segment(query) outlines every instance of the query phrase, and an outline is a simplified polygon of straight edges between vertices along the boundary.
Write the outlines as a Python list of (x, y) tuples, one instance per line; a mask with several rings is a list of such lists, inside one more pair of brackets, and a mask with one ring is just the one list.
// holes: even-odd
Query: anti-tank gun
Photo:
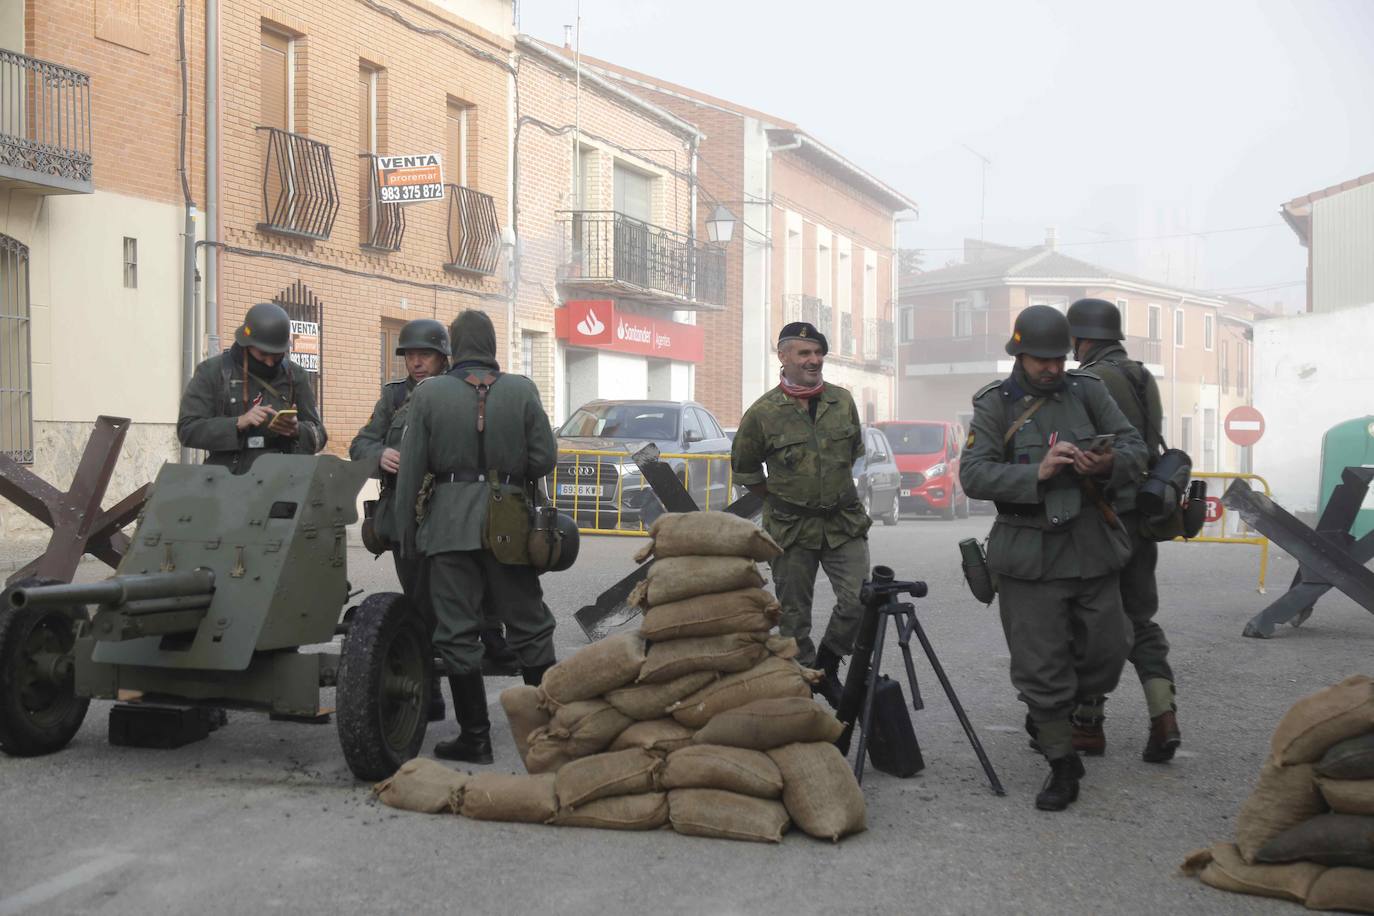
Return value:
[[(256, 709), (291, 718), (317, 719), (328, 712), (321, 704), (321, 688), (337, 686), (335, 704), (341, 745), (350, 768), (362, 779), (382, 779), (419, 751), (426, 730), (426, 690), (434, 663), (429, 636), (401, 594), (371, 594), (339, 624), (350, 590), (347, 578), (347, 526), (356, 520), (356, 496), (376, 465), (325, 456), (267, 455), (241, 476), (216, 466), (167, 464), (163, 466), (117, 574), (104, 582), (69, 584), (15, 583), (0, 604), (0, 749), (17, 756), (49, 753), (63, 748), (79, 729), (91, 699), (139, 695), (144, 702)], [(342, 654), (325, 647), (340, 632), (348, 632)]]

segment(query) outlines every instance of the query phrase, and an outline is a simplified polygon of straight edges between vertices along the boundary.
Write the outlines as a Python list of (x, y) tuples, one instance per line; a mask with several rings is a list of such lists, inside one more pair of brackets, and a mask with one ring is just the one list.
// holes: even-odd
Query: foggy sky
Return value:
[[(927, 249), (927, 268), (959, 260), (963, 237), (979, 237), (981, 163), (964, 145), (988, 157), (985, 237), (1009, 244), (1039, 244), (1054, 225), (1064, 253), (1156, 279), (1293, 307), (1302, 303), (1306, 253), (1277, 213), (1281, 202), (1374, 170), (1374, 0), (1155, 0), (1130, 4), (1119, 0), (851, 0), (841, 4), (776, 0), (582, 0), (582, 50), (588, 53), (757, 108), (796, 123), (921, 204), (920, 221), (903, 228), (902, 244)], [(578, 0), (521, 0), (520, 30), (558, 44), (577, 14)], [(1121, 240), (1264, 226), (1183, 239)]]

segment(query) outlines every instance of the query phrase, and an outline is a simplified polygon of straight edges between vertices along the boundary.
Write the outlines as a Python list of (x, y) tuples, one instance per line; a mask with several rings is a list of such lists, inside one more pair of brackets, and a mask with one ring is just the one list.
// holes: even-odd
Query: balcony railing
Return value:
[(832, 332), (832, 324), (833, 310), (819, 298), (802, 294), (784, 294), (783, 301), (784, 323), (803, 321), (810, 323), (828, 339)]
[(558, 278), (563, 283), (599, 288), (608, 293), (650, 302), (668, 300), (677, 305), (696, 304), (723, 307), (725, 298), (725, 249), (703, 244), (686, 235), (612, 211), (564, 211), (559, 214), (562, 242)]
[(447, 227), (448, 260), (444, 266), (448, 270), (489, 276), (496, 272), (500, 261), (501, 241), (496, 206), (492, 196), (464, 186), (449, 183)]
[(1130, 356), (1144, 363), (1157, 365), (1161, 363), (1162, 353), (1162, 341), (1158, 339), (1131, 336), (1126, 339), (1125, 346)]
[(265, 148), (262, 192), (264, 217), (257, 227), (263, 231), (292, 237), (316, 240), (328, 239), (340, 204), (329, 145), (276, 128), (257, 127)]
[(915, 365), (930, 364), (994, 361), (1009, 359), (1004, 349), (1007, 337), (1003, 335), (977, 335), (961, 337), (931, 338), (918, 337), (906, 344), (906, 363)]
[(895, 368), (895, 339), (893, 322), (885, 319), (864, 319), (864, 360), (871, 362), (875, 362), (885, 368)]
[(380, 187), (376, 166), (377, 156), (369, 153), (360, 153), (360, 165), (365, 174), (361, 177), (361, 235), (363, 247), (377, 251), (400, 251), (405, 229), (404, 207), (397, 203), (383, 203), (380, 199)]
[(81, 72), (7, 50), (0, 50), (0, 186), (9, 182), (46, 191), (86, 193), (93, 192), (89, 76)]
[(855, 348), (853, 317), (851, 313), (846, 312), (840, 315), (840, 344), (838, 355), (850, 357), (854, 356)]

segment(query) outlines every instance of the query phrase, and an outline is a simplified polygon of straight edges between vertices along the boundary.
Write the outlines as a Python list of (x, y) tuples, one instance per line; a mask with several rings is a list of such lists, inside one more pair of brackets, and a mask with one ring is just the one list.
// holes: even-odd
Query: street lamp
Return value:
[(724, 205), (718, 204), (706, 222), (708, 237), (711, 242), (721, 244), (728, 244), (732, 238), (735, 221), (735, 217)]

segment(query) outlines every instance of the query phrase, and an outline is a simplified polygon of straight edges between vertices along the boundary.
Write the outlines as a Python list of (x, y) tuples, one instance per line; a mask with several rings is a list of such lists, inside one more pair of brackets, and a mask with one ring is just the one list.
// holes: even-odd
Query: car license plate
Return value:
[(909, 498), (912, 494), (912, 490), (907, 488), (900, 489), (900, 496), (904, 498)]
[(565, 484), (559, 484), (557, 487), (557, 495), (571, 497), (586, 497), (599, 498), (601, 494), (601, 487), (597, 485)]

